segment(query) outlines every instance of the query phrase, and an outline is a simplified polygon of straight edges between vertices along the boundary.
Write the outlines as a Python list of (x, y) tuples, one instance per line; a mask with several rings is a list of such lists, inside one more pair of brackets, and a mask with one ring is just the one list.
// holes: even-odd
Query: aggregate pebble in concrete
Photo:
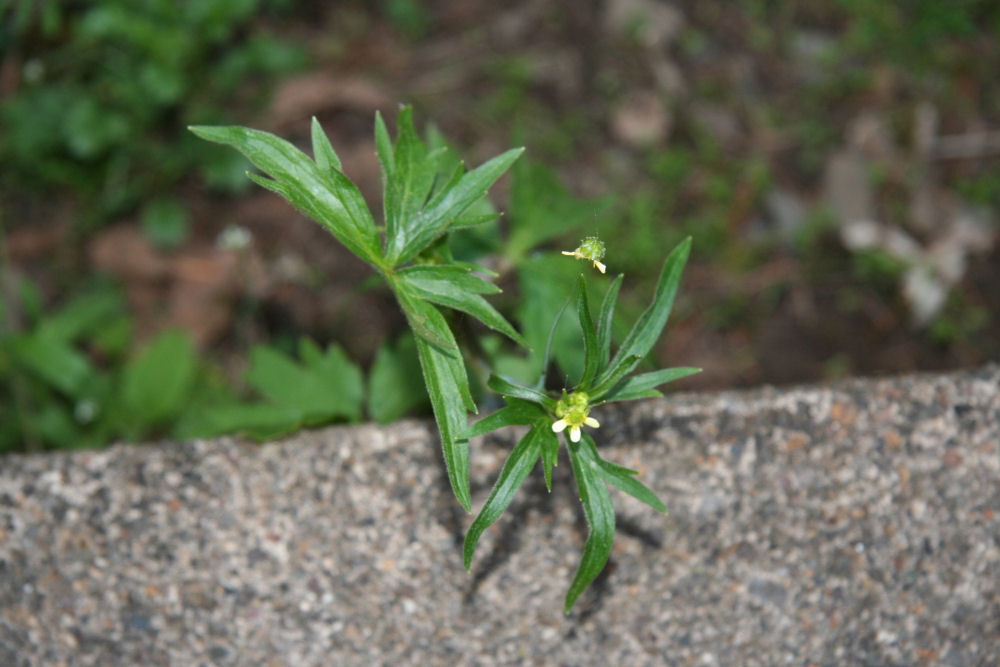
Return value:
[[(452, 664), (1000, 665), (1000, 366), (942, 376), (918, 376), (779, 390), (679, 395), (626, 407), (600, 407), (602, 455), (636, 469), (672, 511), (665, 517), (614, 491), (619, 529), (609, 568), (567, 618), (560, 607), (587, 531), (572, 488), (570, 465), (562, 460), (550, 495), (536, 471), (500, 522), (484, 535), (470, 575), (460, 565), (461, 532), (470, 522), (450, 496), (431, 424), (414, 421), (321, 430), (260, 447), (228, 439), (44, 456), (7, 457), (0, 462), (0, 665), (287, 665)], [(512, 441), (510, 434), (472, 443), (475, 507), (480, 506)]]

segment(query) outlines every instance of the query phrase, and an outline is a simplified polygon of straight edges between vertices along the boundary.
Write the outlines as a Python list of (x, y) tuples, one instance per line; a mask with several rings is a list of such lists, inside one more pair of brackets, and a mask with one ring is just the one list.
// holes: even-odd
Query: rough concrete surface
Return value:
[[(450, 496), (431, 424), (419, 421), (325, 429), (261, 446), (231, 440), (117, 447), (106, 451), (8, 457), (0, 461), (0, 665), (293, 665), (446, 664), (997, 665), (1000, 653), (1000, 366), (940, 376), (916, 376), (777, 390), (677, 395), (628, 407), (599, 407), (598, 442), (605, 457), (637, 469), (672, 511), (665, 517), (614, 490), (619, 530), (608, 570), (565, 617), (561, 608), (586, 532), (564, 459), (548, 495), (537, 469), (500, 522), (485, 534), (470, 575), (459, 559), (462, 531), (470, 522)], [(473, 492), (477, 508), (484, 500), (514, 435), (473, 441)]]

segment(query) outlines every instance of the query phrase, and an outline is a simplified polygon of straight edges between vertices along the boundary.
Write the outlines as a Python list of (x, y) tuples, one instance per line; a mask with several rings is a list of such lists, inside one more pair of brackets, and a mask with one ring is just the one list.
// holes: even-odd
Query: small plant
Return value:
[[(612, 319), (623, 276), (619, 275), (610, 286), (601, 305), (596, 325), (593, 319), (584, 278), (581, 274), (576, 299), (585, 352), (583, 373), (576, 385), (556, 398), (544, 392), (544, 374), (534, 387), (520, 386), (494, 374), (488, 385), (503, 396), (508, 405), (473, 425), (467, 435), (480, 435), (508, 425), (531, 425), (531, 429), (512, 450), (487, 501), (467, 533), (463, 549), (464, 565), (469, 568), (479, 537), (503, 512), (540, 457), (547, 487), (551, 492), (551, 475), (560, 449), (557, 434), (564, 433), (568, 436), (567, 448), (590, 531), (579, 567), (565, 599), (565, 610), (568, 614), (578, 597), (603, 569), (610, 553), (615, 527), (614, 510), (605, 484), (611, 484), (665, 514), (667, 509), (651, 490), (634, 478), (637, 472), (601, 459), (593, 439), (583, 428), (597, 428), (601, 425), (592, 412), (603, 403), (661, 396), (656, 387), (701, 371), (696, 368), (670, 368), (627, 377), (647, 355), (666, 324), (690, 248), (690, 240), (686, 240), (671, 253), (664, 264), (653, 301), (632, 328), (614, 356), (610, 356)], [(587, 253), (588, 237), (577, 252), (597, 265), (603, 253)]]
[[(667, 510), (651, 491), (635, 479), (636, 472), (603, 460), (586, 428), (599, 427), (594, 410), (605, 403), (660, 395), (655, 387), (699, 371), (691, 368), (667, 369), (628, 377), (659, 338), (670, 311), (691, 244), (688, 238), (666, 258), (653, 301), (612, 356), (612, 322), (622, 275), (613, 280), (604, 297), (596, 326), (591, 315), (585, 278), (581, 274), (574, 295), (583, 336), (582, 373), (576, 383), (556, 396), (545, 391), (551, 345), (565, 305), (550, 328), (539, 379), (530, 387), (491, 373), (487, 386), (502, 395), (507, 405), (469, 428), (468, 412), (477, 412), (464, 359), (472, 354), (461, 346), (450, 316), (459, 310), (525, 348), (526, 341), (483, 296), (501, 291), (481, 276), (492, 274), (484, 267), (456, 259), (450, 244), (458, 231), (492, 222), (498, 215), (483, 201), (489, 187), (517, 160), (523, 149), (511, 149), (470, 171), (444, 147), (429, 149), (415, 132), (410, 108), (402, 108), (397, 118), (397, 135), (394, 142), (380, 114), (375, 115), (375, 144), (382, 171), (384, 224), (377, 225), (358, 189), (343, 173), (341, 162), (315, 118), (310, 131), (314, 160), (287, 141), (268, 133), (238, 126), (189, 128), (199, 137), (236, 148), (267, 176), (249, 175), (256, 183), (277, 193), (321, 225), (379, 274), (394, 294), (413, 332), (417, 356), (438, 427), (451, 488), (462, 507), (471, 512), (469, 481), (469, 438), (515, 423), (532, 427), (511, 453), (488, 500), (468, 531), (463, 552), (465, 566), (469, 567), (479, 537), (501, 514), (539, 457), (549, 489), (559, 449), (558, 433), (565, 433), (574, 473), (590, 528), (581, 563), (565, 600), (566, 612), (607, 563), (614, 532), (614, 513), (605, 483), (618, 487), (662, 512)], [(321, 414), (325, 400), (335, 404), (342, 399), (324, 393), (323, 384), (344, 373), (318, 372), (325, 359), (316, 348), (306, 356), (315, 370), (304, 370), (275, 359), (269, 366), (299, 384), (312, 377), (318, 394), (301, 398)], [(595, 237), (587, 237), (569, 256), (587, 261), (604, 274), (605, 246)], [(293, 410), (300, 401), (283, 398), (271, 372), (268, 381), (258, 388), (275, 405)], [(392, 377), (392, 359), (403, 360), (402, 347), (387, 350), (372, 377)], [(395, 415), (408, 407), (369, 401), (372, 411)], [(360, 388), (350, 410), (360, 410)], [(298, 397), (302, 386), (286, 388)]]

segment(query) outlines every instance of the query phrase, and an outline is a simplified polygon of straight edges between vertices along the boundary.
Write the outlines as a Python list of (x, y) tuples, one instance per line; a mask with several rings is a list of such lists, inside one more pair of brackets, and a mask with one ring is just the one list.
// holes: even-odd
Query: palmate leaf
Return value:
[(323, 423), (339, 417), (355, 421), (360, 419), (363, 393), (363, 378), (360, 368), (351, 362), (339, 346), (331, 344), (324, 353), (313, 341), (304, 338), (300, 343), (301, 364), (271, 346), (257, 346), (251, 352), (251, 365), (246, 376), (247, 382), (260, 394), (273, 404), (298, 411), (298, 421), (309, 424)]
[(564, 610), (568, 615), (579, 596), (602, 571), (610, 555), (615, 529), (614, 509), (608, 491), (598, 468), (596, 450), (589, 435), (584, 434), (581, 443), (569, 444), (569, 454), (581, 501), (589, 528), (588, 536), (578, 568), (566, 596)]
[[(466, 426), (465, 411), (476, 411), (465, 368), (453, 334), (435, 304), (463, 311), (523, 345), (525, 340), (481, 295), (500, 291), (459, 263), (398, 269), (435, 244), (435, 253), (442, 262), (452, 262), (444, 234), (455, 228), (479, 224), (496, 218), (491, 209), (474, 206), (484, 199), (487, 190), (510, 166), (523, 150), (513, 149), (469, 172), (438, 139), (430, 151), (415, 133), (411, 109), (405, 108), (398, 113), (396, 142), (391, 139), (382, 116), (376, 113), (375, 130), (376, 151), (382, 168), (386, 222), (385, 245), (359, 190), (343, 175), (341, 161), (315, 118), (310, 128), (314, 161), (290, 143), (266, 132), (240, 127), (190, 127), (202, 139), (232, 146), (247, 156), (263, 174), (248, 174), (253, 181), (287, 199), (291, 204), (323, 225), (351, 251), (374, 266), (390, 285), (416, 337), (416, 352), (438, 424), (450, 480), (460, 502), (469, 510), (467, 443), (459, 436)], [(301, 422), (308, 423), (310, 414), (319, 412), (316, 395), (289, 390), (295, 404), (303, 406)], [(403, 402), (375, 403), (387, 413), (398, 411)], [(287, 416), (276, 412), (264, 421), (270, 424)]]
[(259, 169), (273, 180), (251, 175), (255, 182), (281, 195), (295, 207), (321, 224), (357, 256), (378, 267), (383, 267), (381, 243), (373, 218), (359, 190), (342, 172), (335, 168), (336, 158), (331, 148), (316, 135), (323, 131), (314, 125), (313, 142), (320, 147), (318, 158), (325, 168), (310, 159), (292, 144), (270, 133), (238, 126), (190, 126), (189, 130), (206, 140), (231, 146), (242, 153)]
[(665, 260), (652, 302), (639, 318), (610, 363), (599, 375), (595, 382), (595, 394), (608, 391), (646, 356), (659, 337), (668, 319), (680, 281), (684, 266), (690, 253), (691, 239), (688, 238), (677, 246)]

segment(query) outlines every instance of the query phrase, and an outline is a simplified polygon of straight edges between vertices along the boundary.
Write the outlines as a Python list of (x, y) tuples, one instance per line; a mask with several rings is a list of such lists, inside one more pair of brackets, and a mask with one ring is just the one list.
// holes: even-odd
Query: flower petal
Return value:
[(567, 421), (564, 419), (559, 419), (552, 424), (552, 432), (559, 433), (566, 429), (568, 425)]
[(584, 424), (593, 428), (597, 428), (600, 426), (599, 421), (592, 417), (588, 417), (584, 420)]
[(597, 268), (602, 274), (606, 273), (606, 265), (600, 262), (595, 260), (593, 263), (595, 268)]
[(575, 425), (570, 428), (570, 440), (575, 443), (579, 442), (581, 438), (581, 430), (579, 426)]

